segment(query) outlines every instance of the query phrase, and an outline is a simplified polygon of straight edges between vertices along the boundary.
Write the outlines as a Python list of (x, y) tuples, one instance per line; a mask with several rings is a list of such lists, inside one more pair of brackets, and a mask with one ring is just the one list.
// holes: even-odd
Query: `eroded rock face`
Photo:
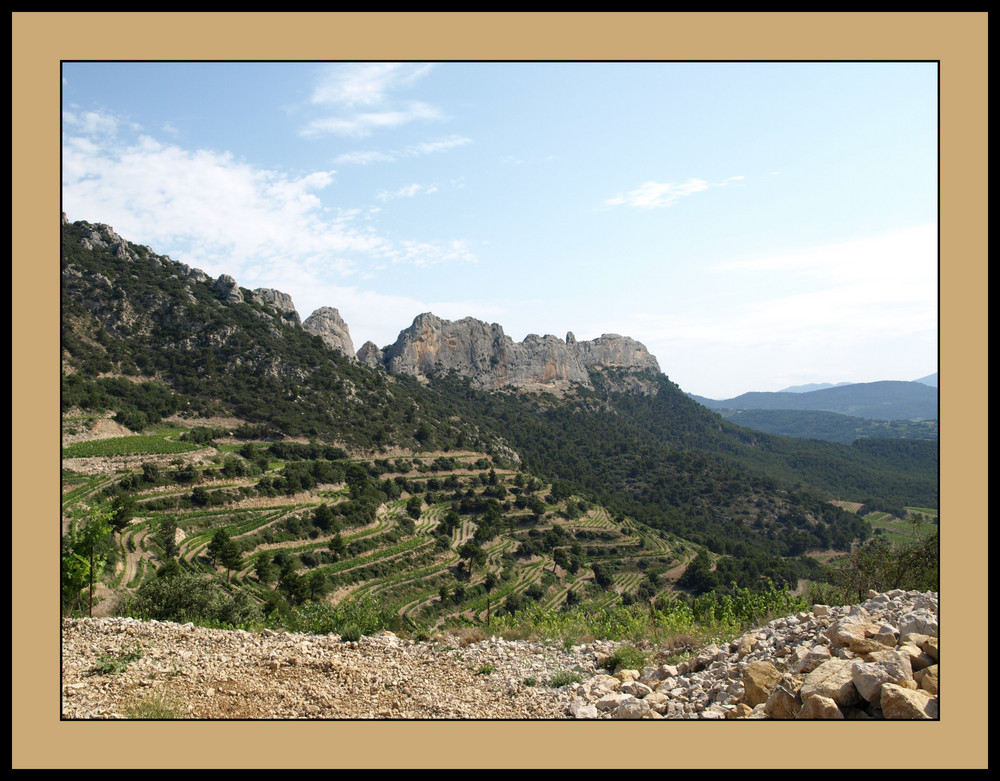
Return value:
[(243, 303), (243, 297), (234, 277), (227, 275), (221, 275), (214, 284), (215, 289), (228, 303)]
[(355, 352), (347, 324), (340, 315), (337, 309), (329, 307), (322, 307), (312, 313), (303, 324), (303, 328), (309, 333), (320, 337), (329, 347), (342, 353), (352, 360), (356, 360)]
[(295, 308), (290, 295), (274, 289), (259, 288), (253, 291), (255, 296), (260, 303), (272, 306), (278, 309), (284, 319), (297, 325), (301, 325), (301, 319)]
[(642, 370), (661, 371), (657, 361), (641, 343), (629, 337), (615, 334), (605, 334), (591, 341), (574, 342), (585, 364), (593, 368), (621, 368)]
[(529, 334), (521, 343), (515, 343), (498, 324), (488, 324), (470, 317), (457, 321), (444, 320), (428, 312), (418, 316), (410, 327), (401, 332), (396, 342), (384, 351), (383, 364), (390, 373), (429, 377), (454, 371), (472, 380), (473, 386), (482, 389), (568, 387), (575, 382), (590, 387), (589, 369), (616, 368), (659, 371), (658, 363), (642, 344), (628, 337), (606, 334), (594, 340), (579, 342), (570, 331), (565, 340), (552, 335)]
[(366, 341), (358, 351), (356, 356), (359, 361), (373, 368), (379, 368), (383, 367), (383, 354), (376, 344), (370, 341)]

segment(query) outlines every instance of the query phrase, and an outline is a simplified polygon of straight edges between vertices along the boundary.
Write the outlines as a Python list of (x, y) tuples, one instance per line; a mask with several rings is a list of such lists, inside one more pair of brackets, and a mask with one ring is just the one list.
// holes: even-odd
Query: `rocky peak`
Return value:
[(80, 245), (89, 250), (99, 246), (108, 250), (116, 257), (135, 262), (139, 257), (125, 240), (117, 234), (111, 226), (101, 223), (91, 224), (82, 222), (89, 230), (89, 234), (84, 236), (80, 241)]
[(244, 299), (235, 279), (231, 276), (223, 274), (219, 276), (214, 284), (214, 288), (228, 303), (243, 303)]
[(348, 327), (336, 308), (322, 307), (311, 314), (302, 325), (307, 332), (321, 338), (329, 347), (340, 352), (352, 360), (356, 360), (355, 352)]
[(641, 343), (629, 337), (612, 334), (605, 334), (593, 340), (575, 343), (587, 367), (600, 369), (607, 368), (626, 368), (659, 372), (660, 368), (657, 361)]
[(278, 309), (284, 319), (292, 322), (297, 325), (301, 325), (301, 319), (295, 308), (290, 295), (274, 289), (257, 288), (253, 292), (256, 300), (261, 304), (272, 306)]
[(366, 341), (358, 351), (356, 356), (359, 361), (373, 368), (379, 368), (384, 366), (383, 359), (383, 354), (380, 348), (371, 341)]
[(542, 390), (561, 390), (576, 382), (590, 388), (589, 370), (611, 368), (659, 371), (658, 364), (642, 344), (628, 337), (608, 333), (592, 341), (578, 342), (571, 331), (564, 340), (552, 335), (528, 334), (522, 342), (515, 343), (498, 324), (488, 324), (470, 317), (454, 322), (441, 319), (430, 312), (416, 316), (410, 327), (401, 332), (396, 342), (385, 351), (382, 362), (390, 373), (427, 377), (455, 371), (471, 379), (474, 387), (490, 390), (508, 387)]

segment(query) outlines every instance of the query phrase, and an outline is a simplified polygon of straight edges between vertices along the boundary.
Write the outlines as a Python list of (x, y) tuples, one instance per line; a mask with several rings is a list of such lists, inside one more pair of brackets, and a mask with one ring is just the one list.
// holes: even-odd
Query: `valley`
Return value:
[[(937, 441), (881, 438), (839, 443), (772, 435), (736, 425), (684, 394), (639, 341), (612, 333), (589, 341), (532, 334), (515, 344), (499, 325), (419, 314), (391, 346), (354, 349), (347, 325), (332, 306), (303, 319), (280, 290), (247, 290), (226, 274), (216, 278), (127, 241), (106, 225), (63, 221), (63, 610), (240, 626), (269, 625), (363, 634), (384, 627), (422, 637), (449, 627), (503, 625), (507, 632), (560, 615), (580, 615), (586, 624), (611, 611), (714, 620), (759, 596), (777, 609), (806, 588), (829, 597), (859, 584), (837, 577), (885, 542), (919, 548), (927, 535), (898, 536), (885, 519), (907, 519), (909, 507), (925, 508), (918, 523), (937, 529)], [(926, 564), (895, 586), (935, 588), (936, 565)], [(90, 572), (101, 597), (90, 605)]]

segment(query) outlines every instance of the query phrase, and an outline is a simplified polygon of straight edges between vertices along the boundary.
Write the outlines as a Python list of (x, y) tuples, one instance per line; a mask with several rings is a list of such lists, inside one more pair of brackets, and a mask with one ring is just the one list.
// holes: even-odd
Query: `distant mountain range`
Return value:
[(846, 443), (862, 438), (937, 439), (938, 396), (936, 373), (912, 382), (889, 381), (869, 383), (818, 384), (793, 387), (780, 392), (750, 392), (728, 400), (714, 400), (692, 395), (693, 399), (727, 419), (745, 427), (773, 434)]
[[(782, 393), (803, 393), (837, 387), (841, 387), (856, 384), (847, 382), (841, 382), (839, 383), (813, 383), (802, 385), (788, 387), (777, 392)], [(913, 381), (934, 387), (938, 386), (938, 375), (936, 372), (919, 379)]]
[(935, 420), (938, 416), (938, 396), (936, 388), (922, 382), (882, 381), (882, 382), (847, 384), (805, 392), (750, 392), (727, 400), (714, 400), (692, 395), (696, 401), (713, 410), (775, 410), (821, 411), (877, 420)]

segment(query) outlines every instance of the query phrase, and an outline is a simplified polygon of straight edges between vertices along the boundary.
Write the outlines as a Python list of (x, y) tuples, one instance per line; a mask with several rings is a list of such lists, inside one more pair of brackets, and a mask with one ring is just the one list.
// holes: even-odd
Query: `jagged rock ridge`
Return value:
[(470, 378), (474, 387), (489, 390), (511, 387), (548, 389), (565, 388), (575, 383), (591, 388), (590, 369), (618, 368), (639, 371), (660, 371), (657, 361), (642, 344), (633, 339), (615, 334), (605, 334), (591, 341), (577, 341), (572, 332), (563, 340), (555, 336), (530, 334), (519, 344), (504, 333), (500, 325), (487, 323), (468, 317), (454, 322), (442, 319), (429, 312), (416, 316), (410, 328), (401, 331), (397, 341), (384, 350), (383, 364), (390, 373), (429, 377), (455, 371), (462, 376)]
[[(577, 341), (571, 331), (564, 340), (552, 335), (529, 334), (520, 344), (513, 341), (498, 324), (490, 324), (468, 317), (454, 322), (426, 313), (417, 316), (410, 327), (400, 332), (397, 342), (383, 351), (369, 341), (356, 354), (348, 326), (336, 308), (323, 306), (302, 321), (289, 295), (276, 289), (260, 288), (252, 291), (252, 300), (258, 305), (273, 308), (280, 320), (321, 338), (326, 345), (353, 360), (397, 374), (413, 375), (424, 378), (455, 371), (471, 380), (474, 387), (485, 390), (508, 388), (553, 391), (565, 390), (576, 383), (591, 388), (590, 370), (616, 369), (661, 372), (657, 361), (638, 340), (615, 334), (605, 334), (591, 341)], [(103, 247), (133, 262), (141, 260), (135, 250), (108, 225), (83, 223), (91, 232), (80, 241), (85, 248)], [(233, 276), (223, 274), (210, 284), (226, 304), (242, 305), (247, 299)], [(183, 276), (198, 281), (210, 281), (209, 275), (146, 249), (145, 260), (162, 265), (172, 263)], [(655, 392), (654, 387), (631, 380), (627, 387), (642, 392)]]

